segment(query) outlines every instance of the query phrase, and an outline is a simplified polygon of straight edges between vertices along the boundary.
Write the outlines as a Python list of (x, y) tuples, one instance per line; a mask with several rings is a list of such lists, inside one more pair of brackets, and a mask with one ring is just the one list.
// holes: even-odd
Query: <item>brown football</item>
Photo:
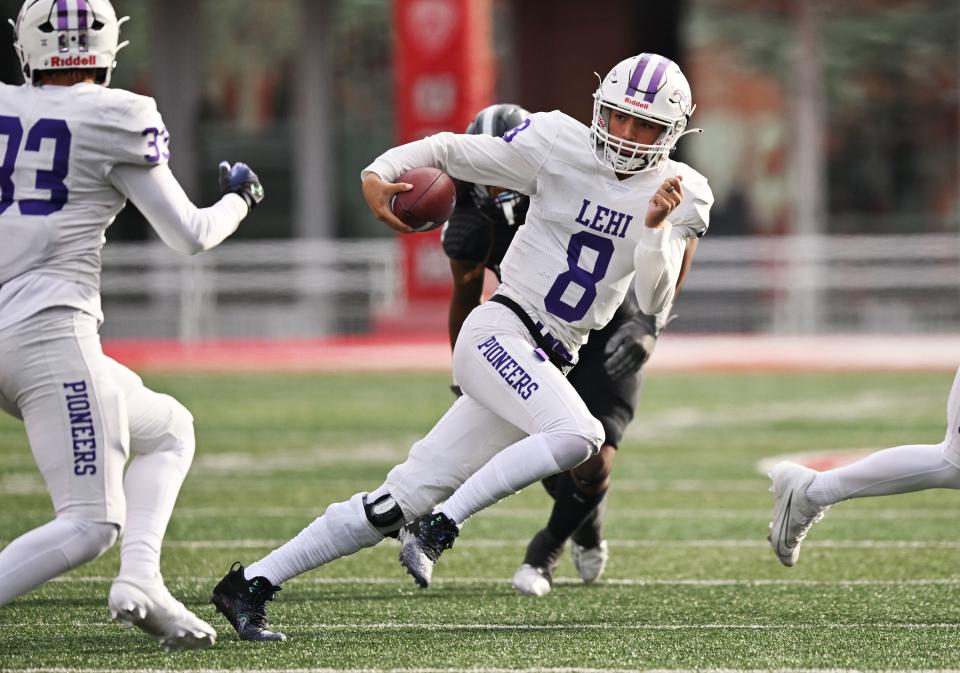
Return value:
[(414, 187), (410, 191), (397, 193), (391, 201), (392, 212), (402, 221), (418, 232), (429, 231), (443, 225), (450, 218), (456, 202), (456, 190), (454, 182), (447, 174), (437, 168), (422, 167), (409, 170), (398, 177), (397, 183), (410, 183)]

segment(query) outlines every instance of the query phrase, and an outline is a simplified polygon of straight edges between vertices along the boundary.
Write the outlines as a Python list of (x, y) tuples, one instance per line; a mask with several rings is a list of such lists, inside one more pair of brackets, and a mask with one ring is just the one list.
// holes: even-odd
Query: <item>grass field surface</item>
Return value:
[[(615, 463), (606, 530), (612, 554), (606, 575), (598, 585), (582, 586), (566, 553), (554, 591), (539, 600), (519, 595), (509, 585), (529, 537), (546, 521), (550, 500), (538, 484), (469, 520), (454, 548), (443, 555), (429, 590), (418, 590), (396, 561), (397, 545), (392, 540), (289, 581), (271, 607), (271, 624), (288, 633), (285, 644), (243, 644), (207, 602), (211, 588), (236, 559), (248, 564), (295, 534), (332, 502), (374, 487), (451, 403), (444, 375), (148, 375), (146, 383), (183, 401), (195, 414), (199, 451), (167, 534), (162, 566), (170, 590), (219, 630), (219, 642), (209, 651), (166, 655), (141, 633), (126, 631), (109, 620), (105, 597), (119, 562), (116, 549), (0, 610), (0, 668), (71, 672), (157, 669), (212, 670), (414, 671), (781, 670), (923, 670), (960, 668), (960, 493), (936, 491), (842, 503), (811, 531), (798, 566), (787, 570), (776, 561), (765, 540), (772, 501), (758, 463), (773, 456), (836, 449), (864, 449), (941, 441), (952, 372), (913, 374), (651, 374), (645, 383), (639, 412)], [(19, 422), (0, 416), (0, 544), (51, 518), (50, 505)]]

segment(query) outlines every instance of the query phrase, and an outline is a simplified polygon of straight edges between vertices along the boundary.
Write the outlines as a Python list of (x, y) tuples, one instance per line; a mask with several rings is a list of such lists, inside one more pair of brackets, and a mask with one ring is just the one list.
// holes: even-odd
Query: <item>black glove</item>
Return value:
[(604, 349), (605, 358), (604, 367), (607, 373), (613, 378), (619, 378), (636, 373), (650, 357), (656, 344), (656, 336), (648, 332), (648, 326), (641, 321), (633, 319), (623, 322), (614, 332), (609, 339)]
[(234, 193), (240, 195), (245, 201), (251, 210), (264, 199), (264, 190), (258, 177), (245, 163), (237, 162), (231, 166), (228, 162), (224, 161), (219, 164), (219, 185), (223, 194)]

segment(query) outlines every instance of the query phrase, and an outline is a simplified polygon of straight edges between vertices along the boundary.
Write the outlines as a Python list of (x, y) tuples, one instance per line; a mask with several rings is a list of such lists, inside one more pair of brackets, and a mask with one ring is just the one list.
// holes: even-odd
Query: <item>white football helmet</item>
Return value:
[[(632, 174), (661, 168), (673, 150), (679, 138), (688, 133), (701, 133), (702, 129), (684, 130), (695, 107), (688, 82), (676, 63), (660, 55), (649, 53), (643, 53), (618, 63), (601, 81), (595, 93), (590, 139), (597, 160), (612, 167), (616, 173)], [(625, 140), (608, 133), (610, 116), (612, 109), (661, 125), (665, 128), (654, 144), (648, 145)]]
[(38, 71), (70, 69), (97, 69), (97, 83), (108, 85), (112, 71), (116, 64), (116, 53), (129, 43), (119, 43), (119, 26), (130, 18), (118, 19), (110, 0), (25, 0), (15, 24), (11, 21), (15, 34), (14, 46), (21, 63), (26, 81), (35, 84)]

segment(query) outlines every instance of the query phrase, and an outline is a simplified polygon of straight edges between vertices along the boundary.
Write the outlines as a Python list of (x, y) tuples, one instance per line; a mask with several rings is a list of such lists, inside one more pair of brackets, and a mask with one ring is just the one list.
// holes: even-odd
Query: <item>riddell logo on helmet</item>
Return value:
[(95, 67), (97, 64), (96, 56), (92, 55), (85, 56), (75, 55), (65, 57), (55, 56), (50, 58), (49, 67)]
[(648, 103), (628, 97), (624, 97), (624, 102), (632, 106), (637, 107), (642, 109), (646, 109), (650, 107)]

